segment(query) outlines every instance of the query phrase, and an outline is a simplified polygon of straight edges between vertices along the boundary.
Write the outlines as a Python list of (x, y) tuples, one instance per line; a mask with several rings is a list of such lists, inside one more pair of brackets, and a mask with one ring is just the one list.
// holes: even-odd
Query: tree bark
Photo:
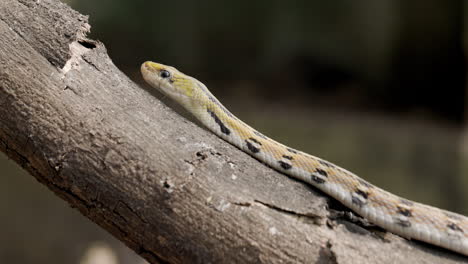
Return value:
[(102, 43), (85, 38), (89, 27), (87, 18), (57, 0), (1, 0), (0, 6), (0, 149), (56, 194), (123, 242), (151, 263), (296, 263), (461, 263), (467, 260), (462, 256), (417, 242), (408, 241), (349, 217), (349, 211), (313, 188), (289, 178), (267, 167), (203, 129), (177, 115), (148, 92), (131, 81), (113, 65)]

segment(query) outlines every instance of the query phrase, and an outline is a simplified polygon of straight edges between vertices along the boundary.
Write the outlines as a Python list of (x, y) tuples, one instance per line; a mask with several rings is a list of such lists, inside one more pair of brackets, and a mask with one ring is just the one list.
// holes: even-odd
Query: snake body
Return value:
[(346, 206), (372, 223), (402, 237), (419, 240), (457, 252), (468, 257), (468, 217), (405, 199), (390, 193), (375, 186), (346, 170), (322, 159), (288, 147), (273, 140), (257, 131), (243, 122), (226, 109), (207, 88), (204, 84), (194, 78), (184, 74), (173, 67), (149, 61), (142, 64), (141, 69), (143, 77), (150, 85), (180, 104), (216, 135), (268, 165), (283, 173), (312, 185), (339, 201)]

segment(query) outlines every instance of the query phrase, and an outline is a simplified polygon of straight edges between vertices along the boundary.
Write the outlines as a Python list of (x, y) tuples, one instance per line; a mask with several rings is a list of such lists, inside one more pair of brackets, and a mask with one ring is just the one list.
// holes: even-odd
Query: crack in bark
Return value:
[(78, 40), (77, 42), (84, 47), (90, 50), (95, 49), (97, 47), (97, 43), (94, 41), (90, 39), (80, 39), (82, 40)]
[(367, 220), (356, 214), (351, 211), (337, 211), (330, 208), (330, 214), (327, 221), (327, 226), (332, 230), (336, 225), (335, 223), (341, 224), (350, 232), (361, 235), (371, 235), (374, 237), (378, 238), (384, 242), (390, 242), (382, 236), (378, 234), (387, 233), (388, 231), (367, 221)]
[[(95, 64), (89, 59), (84, 56), (81, 56), (81, 57), (83, 60), (84, 61), (89, 65), (94, 68), (97, 72), (102, 72), (102, 70)], [(85, 48), (84, 45), (83, 47)]]
[(323, 218), (322, 216), (316, 215), (309, 213), (300, 213), (295, 211), (282, 208), (275, 205), (271, 204), (258, 200), (254, 200), (254, 202), (262, 205), (266, 207), (274, 210), (281, 213), (300, 218), (304, 217), (305, 218), (312, 220), (312, 222), (316, 225), (320, 226), (322, 225), (321, 221)]
[(231, 202), (232, 204), (243, 207), (250, 207), (252, 204), (248, 202)]

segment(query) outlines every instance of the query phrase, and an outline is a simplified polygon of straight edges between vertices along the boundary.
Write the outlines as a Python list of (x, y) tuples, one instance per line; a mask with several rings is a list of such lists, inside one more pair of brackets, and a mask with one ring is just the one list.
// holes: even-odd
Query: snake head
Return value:
[(191, 77), (184, 74), (177, 70), (176, 68), (158, 63), (147, 61), (142, 64), (141, 69), (142, 76), (147, 83), (172, 99), (184, 106), (188, 107), (194, 99), (195, 90), (197, 86), (197, 81)]

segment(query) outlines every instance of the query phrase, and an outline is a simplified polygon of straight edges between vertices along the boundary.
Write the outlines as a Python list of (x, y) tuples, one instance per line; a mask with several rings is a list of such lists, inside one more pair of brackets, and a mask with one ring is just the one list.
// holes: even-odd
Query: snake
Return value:
[(311, 185), (332, 197), (371, 223), (404, 238), (418, 240), (468, 256), (468, 217), (452, 212), (409, 200), (390, 193), (374, 185), (345, 169), (325, 160), (284, 145), (264, 135), (242, 121), (230, 112), (208, 89), (203, 83), (171, 66), (146, 60), (141, 66), (141, 72), (144, 80), (152, 87), (179, 104), (216, 135), (265, 164), (282, 173)]

